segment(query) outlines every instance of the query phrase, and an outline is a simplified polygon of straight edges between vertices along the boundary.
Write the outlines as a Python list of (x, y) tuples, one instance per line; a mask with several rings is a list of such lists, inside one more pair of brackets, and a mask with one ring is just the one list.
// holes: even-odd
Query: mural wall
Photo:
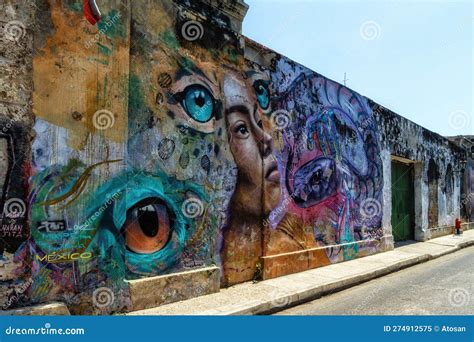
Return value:
[[(132, 309), (127, 280), (173, 273), (215, 265), (221, 267), (221, 286), (276, 276), (349, 259), (377, 251), (381, 230), (380, 198), (382, 179), (377, 132), (368, 103), (359, 95), (280, 56), (271, 70), (244, 59), (242, 36), (217, 23), (218, 15), (209, 12), (205, 19), (188, 7), (167, 1), (142, 4), (109, 1), (102, 9), (104, 15), (97, 28), (84, 21), (78, 2), (66, 1), (61, 4), (51, 3), (37, 15), (52, 29), (38, 45), (33, 63), (35, 90), (33, 101), (35, 120), (28, 202), (29, 238), (14, 250), (17, 260), (28, 259), (29, 286), (25, 290), (24, 305), (61, 299), (76, 313), (107, 313)], [(6, 137), (2, 136), (2, 163), (7, 163), (10, 146)], [(278, 260), (279, 254), (298, 252), (298, 260)], [(3, 189), (8, 179), (8, 166), (2, 174)]]
[[(371, 109), (364, 98), (347, 88), (283, 58), (277, 62), (272, 78), (275, 95), (275, 111), (270, 115), (275, 126), (274, 133), (277, 148), (276, 159), (283, 176), (282, 203), (275, 211), (286, 214), (270, 215), (270, 230), (267, 255), (271, 255), (298, 250), (312, 250), (319, 247), (308, 258), (308, 268), (318, 265), (347, 260), (380, 250), (380, 239), (383, 235), (382, 226), (382, 191), (383, 179), (379, 137)], [(285, 267), (286, 261), (282, 261), (277, 267)]]
[(269, 278), (349, 259), (377, 251), (380, 247), (382, 210), (381, 205), (382, 176), (379, 139), (372, 112), (365, 99), (352, 91), (278, 55), (273, 70), (269, 70), (248, 61), (244, 70), (238, 73), (226, 73), (223, 86), (226, 106), (226, 119), (230, 148), (237, 167), (237, 181), (229, 209), (230, 219), (224, 229), (224, 241), (221, 250), (225, 283), (232, 284), (257, 277)]
[[(35, 42), (33, 112), (36, 118), (31, 135), (31, 162), (24, 210), (30, 233), (22, 220), (17, 238), (2, 237), (2, 257), (17, 261), (10, 273), (24, 286), (7, 298), (3, 309), (60, 299), (75, 313), (106, 314), (133, 309), (128, 281), (218, 265), (221, 271), (221, 287), (246, 281), (266, 279), (375, 253), (390, 248), (382, 227), (383, 175), (380, 132), (367, 99), (347, 88), (270, 51), (260, 51), (273, 57), (267, 66), (245, 57), (244, 46), (252, 43), (229, 28), (227, 17), (206, 5), (195, 6), (184, 1), (107, 1), (101, 6), (102, 18), (95, 27), (84, 20), (81, 1), (43, 2), (36, 15), (43, 28)], [(9, 134), (1, 134), (0, 149), (2, 205), (9, 197), (16, 148)], [(1, 232), (9, 231), (16, 218), (3, 215)], [(205, 284), (191, 283), (182, 286), (196, 288)]]

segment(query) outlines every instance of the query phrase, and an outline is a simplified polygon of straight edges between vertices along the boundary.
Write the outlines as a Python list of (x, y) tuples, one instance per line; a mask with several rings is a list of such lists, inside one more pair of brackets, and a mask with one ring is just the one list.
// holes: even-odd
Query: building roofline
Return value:
[[(460, 150), (459, 146), (446, 137), (436, 132), (432, 131), (425, 127), (407, 118), (380, 104), (369, 97), (365, 95), (361, 94), (357, 91), (351, 88), (346, 86), (350, 90), (366, 98), (369, 102), (374, 104), (393, 114), (398, 116), (414, 125), (415, 126), (420, 128), (424, 131), (429, 133), (434, 136), (438, 139), (445, 142), (456, 150)], [(314, 73), (330, 79), (322, 74), (307, 67), (302, 64), (295, 61), (271, 49), (266, 46), (251, 39), (243, 35), (245, 43), (245, 51), (246, 53), (245, 58), (252, 57), (247, 55), (247, 44), (249, 45), (248, 47), (256, 49), (263, 52), (264, 51), (269, 54), (273, 54), (275, 58), (276, 57), (283, 56), (289, 60), (293, 62), (306, 68)], [(260, 63), (263, 59), (263, 58), (256, 59), (255, 56), (250, 60), (253, 62), (261, 65)], [(269, 65), (262, 65), (263, 67), (269, 67)], [(331, 79), (331, 80), (340, 84), (340, 83)], [(465, 150), (461, 148), (463, 151)]]

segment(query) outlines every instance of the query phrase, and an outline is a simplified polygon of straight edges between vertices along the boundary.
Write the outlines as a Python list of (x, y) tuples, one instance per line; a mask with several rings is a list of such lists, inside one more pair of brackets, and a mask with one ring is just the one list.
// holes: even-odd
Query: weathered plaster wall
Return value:
[[(428, 222), (428, 185), (424, 178), (425, 170), (423, 162), (416, 162), (415, 165), (414, 183), (415, 203), (415, 240), (420, 241), (426, 241), (429, 237), (427, 232)], [(391, 213), (391, 207), (390, 210)]]
[(391, 236), (392, 232), (391, 226), (392, 198), (391, 186), (392, 182), (391, 167), (392, 159), (391, 154), (389, 149), (381, 149), (381, 156), (383, 168), (383, 177), (384, 181), (383, 188), (383, 199), (382, 203), (383, 219), (382, 224), (384, 231), (384, 235)]
[[(12, 80), (2, 95), (8, 111), (26, 107), (25, 118), (13, 124), (11, 116), (0, 116), (11, 128), (1, 137), (0, 163), (11, 170), (1, 174), (5, 199), (14, 196), (25, 201), (24, 217), (7, 217), (8, 224), (20, 225), (21, 236), (3, 240), (2, 260), (11, 260), (8, 272), (2, 272), (3, 300), (3, 309), (54, 300), (64, 301), (73, 313), (107, 314), (147, 306), (143, 291), (149, 292), (151, 305), (215, 291), (218, 287), (255, 279), (266, 279), (392, 249), (391, 222), (390, 164), (392, 155), (418, 161), (415, 184), (419, 217), (416, 234), (418, 239), (428, 238), (427, 165), (432, 157), (445, 173), (448, 163), (457, 168), (458, 150), (443, 139), (381, 107), (357, 93), (239, 35), (235, 19), (216, 9), (214, 1), (128, 1), (110, 0), (100, 4), (103, 18), (95, 27), (85, 21), (80, 0), (38, 1), (25, 18), (15, 12), (3, 20), (34, 20), (34, 46), (28, 23), (25, 36), (4, 52), (6, 64), (19, 64), (2, 70), (8, 76), (18, 72), (27, 86), (19, 87)], [(452, 202), (456, 204), (460, 197), (454, 181)], [(449, 195), (440, 195), (439, 202), (445, 204)], [(28, 7), (17, 7), (28, 14)], [(441, 210), (438, 220), (445, 219)]]
[(449, 137), (450, 140), (467, 151), (465, 162), (465, 166), (461, 170), (461, 216), (464, 220), (466, 224), (474, 222), (474, 135), (469, 135), (467, 136), (461, 136)]

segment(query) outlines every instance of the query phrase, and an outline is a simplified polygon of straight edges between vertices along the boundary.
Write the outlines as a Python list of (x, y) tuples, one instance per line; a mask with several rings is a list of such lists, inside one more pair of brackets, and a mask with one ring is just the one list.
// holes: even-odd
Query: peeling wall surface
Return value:
[(433, 211), (439, 226), (450, 226), (459, 215), (460, 191), (459, 167), (464, 151), (445, 139), (389, 111), (357, 93), (243, 37), (233, 29), (240, 25), (206, 1), (128, 1), (110, 0), (101, 2), (102, 19), (94, 26), (84, 20), (82, 0), (40, 1), (28, 5), (10, 0), (4, 5), (0, 22), (11, 27), (2, 38), (0, 108), (0, 185), (2, 210), (0, 236), (0, 302), (3, 310), (56, 300), (66, 303), (73, 314), (107, 314), (132, 310), (134, 305), (128, 281), (218, 266), (221, 277), (202, 277), (166, 288), (168, 301), (178, 300), (182, 291), (199, 296), (210, 281), (226, 286), (251, 280), (267, 279), (393, 249), (391, 218), (390, 164), (393, 155), (417, 163), (415, 189), (417, 219), (414, 237), (421, 240), (430, 238), (429, 214), (429, 160), (437, 165), (435, 193), (438, 210)]

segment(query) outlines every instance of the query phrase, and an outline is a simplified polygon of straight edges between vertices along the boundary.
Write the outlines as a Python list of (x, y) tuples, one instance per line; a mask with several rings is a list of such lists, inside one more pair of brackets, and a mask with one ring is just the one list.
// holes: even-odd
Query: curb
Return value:
[(457, 247), (460, 249), (466, 248), (474, 245), (474, 240), (469, 240), (471, 241), (466, 241), (459, 244)]

